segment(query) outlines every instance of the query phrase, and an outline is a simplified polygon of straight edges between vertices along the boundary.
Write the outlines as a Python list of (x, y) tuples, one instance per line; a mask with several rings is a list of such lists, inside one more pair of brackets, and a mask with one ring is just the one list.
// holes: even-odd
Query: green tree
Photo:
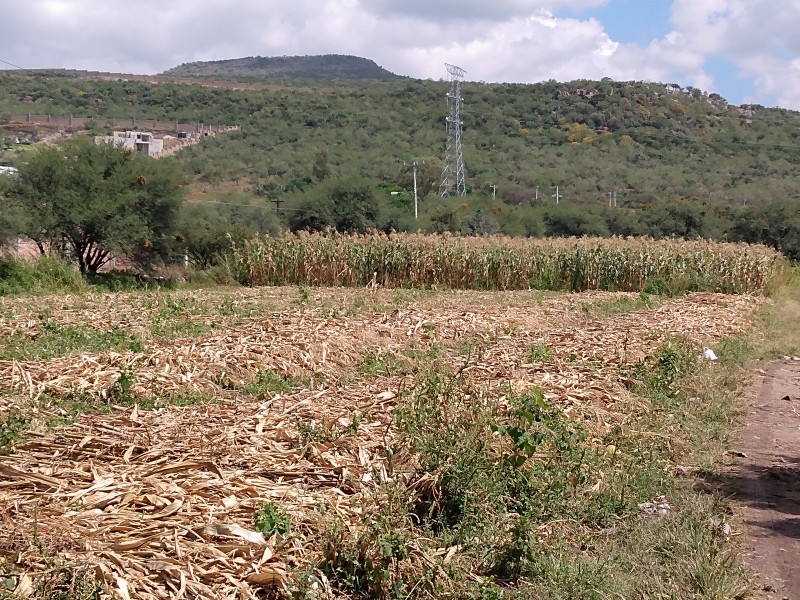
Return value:
[(199, 269), (206, 269), (219, 263), (232, 249), (232, 244), (239, 246), (257, 233), (277, 234), (282, 230), (273, 206), (263, 204), (247, 204), (247, 199), (241, 194), (230, 194), (223, 197), (226, 204), (184, 203), (180, 213), (180, 229), (184, 244), (183, 248), (192, 264)]
[(86, 139), (37, 149), (19, 169), (19, 173), (7, 191), (8, 198), (23, 215), (18, 232), (35, 241), (43, 253), (47, 247), (62, 248), (77, 261), (82, 273), (94, 273), (111, 259), (112, 253), (150, 255), (154, 249), (159, 256), (164, 254), (175, 231), (177, 215), (182, 199), (182, 175), (169, 160), (160, 161), (110, 145), (97, 145)]
[(561, 205), (557, 207), (552, 207), (547, 210), (544, 217), (545, 231), (547, 235), (559, 237), (578, 236), (609, 236), (609, 229), (601, 216), (584, 208), (571, 205)]
[(416, 162), (417, 166), (417, 192), (420, 199), (424, 198), (434, 192), (438, 191), (439, 180), (441, 176), (443, 163), (441, 158), (433, 156), (424, 156), (415, 158), (405, 163), (400, 169), (397, 175), (397, 183), (407, 190), (413, 192), (413, 163)]
[(314, 178), (319, 182), (323, 181), (331, 177), (332, 171), (330, 164), (330, 159), (327, 150), (323, 149), (316, 152), (315, 161), (312, 170)]
[(742, 212), (736, 222), (733, 231), (733, 237), (740, 241), (765, 244), (782, 252), (792, 260), (800, 260), (800, 207), (795, 203), (776, 201), (758, 205)]
[(688, 239), (720, 237), (713, 235), (722, 229), (716, 218), (710, 210), (700, 202), (694, 201), (680, 200), (682, 201), (665, 201), (659, 202), (643, 210), (641, 214), (641, 220), (646, 232), (653, 237), (658, 238), (674, 236)]
[(302, 194), (294, 201), (289, 203), (289, 226), (292, 231), (308, 230), (313, 231), (322, 231), (328, 228), (334, 228), (339, 232), (362, 233), (374, 228), (378, 227), (381, 210), (380, 202), (373, 181), (366, 178), (356, 176), (329, 180)]
[(22, 227), (22, 217), (20, 207), (10, 201), (6, 196), (5, 191), (10, 187), (13, 182), (12, 176), (4, 175), (0, 175), (0, 248), (14, 240), (19, 233)]

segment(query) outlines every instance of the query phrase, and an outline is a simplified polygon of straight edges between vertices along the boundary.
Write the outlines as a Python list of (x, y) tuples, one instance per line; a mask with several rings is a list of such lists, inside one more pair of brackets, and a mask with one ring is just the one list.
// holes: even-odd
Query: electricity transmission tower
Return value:
[(447, 141), (439, 190), (439, 195), (443, 197), (453, 192), (458, 196), (466, 196), (465, 175), (462, 147), (462, 122), (460, 118), (461, 104), (463, 100), (461, 96), (461, 87), (465, 73), (465, 69), (445, 63), (451, 85), (450, 91), (447, 95), (448, 100), (449, 114), (446, 121), (447, 135)]

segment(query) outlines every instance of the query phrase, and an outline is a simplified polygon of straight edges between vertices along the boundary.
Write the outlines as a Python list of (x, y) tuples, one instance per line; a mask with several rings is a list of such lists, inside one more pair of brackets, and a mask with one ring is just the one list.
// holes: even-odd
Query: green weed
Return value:
[(541, 343), (528, 346), (527, 351), (527, 359), (528, 363), (549, 362), (552, 358), (551, 350), (544, 344)]
[(255, 530), (261, 532), (267, 539), (274, 534), (278, 534), (282, 536), (288, 536), (291, 530), (291, 519), (285, 512), (272, 502), (260, 504), (254, 514), (254, 526)]
[(21, 295), (36, 295), (58, 293), (78, 293), (88, 291), (88, 287), (84, 279), (78, 271), (57, 257), (43, 256), (31, 263), (14, 259), (6, 259), (0, 260), (0, 296)]
[(389, 376), (396, 372), (401, 368), (401, 364), (397, 360), (376, 352), (369, 351), (365, 352), (363, 361), (361, 367), (361, 371), (364, 375), (375, 376)]
[(257, 381), (251, 384), (242, 386), (241, 391), (262, 398), (269, 398), (277, 394), (286, 394), (298, 389), (306, 388), (311, 384), (310, 380), (301, 378), (296, 378), (281, 374), (269, 369), (259, 371)]
[(322, 555), (319, 568), (339, 593), (355, 598), (387, 600), (409, 598), (409, 588), (399, 566), (409, 558), (408, 539), (405, 532), (409, 526), (403, 515), (403, 498), (395, 493), (390, 493), (386, 505), (375, 511), (370, 511), (363, 519), (355, 532), (337, 517), (330, 521), (321, 536)]
[(29, 419), (17, 410), (13, 410), (0, 420), (0, 456), (7, 455), (11, 453), (15, 444), (20, 440), (29, 423)]

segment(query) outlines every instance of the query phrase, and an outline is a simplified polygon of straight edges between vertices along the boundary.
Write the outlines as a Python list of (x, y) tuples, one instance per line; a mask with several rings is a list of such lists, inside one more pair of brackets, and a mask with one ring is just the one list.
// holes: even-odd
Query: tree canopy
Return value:
[(116, 252), (150, 258), (164, 254), (176, 229), (178, 211), (183, 197), (183, 183), (180, 170), (170, 161), (160, 161), (110, 145), (99, 145), (84, 139), (39, 148), (28, 155), (26, 162), (19, 165), (19, 174), (6, 186), (7, 201), (21, 213), (15, 224), (18, 233), (35, 241), (43, 253), (48, 249), (55, 249), (75, 259), (83, 273), (96, 273)]
[(289, 227), (292, 231), (306, 230), (311, 231), (322, 231), (328, 228), (333, 228), (341, 232), (362, 233), (379, 226), (380, 205), (373, 182), (365, 178), (352, 176), (337, 179), (327, 180), (308, 192), (300, 192), (297, 200), (289, 203), (290, 216), (288, 217)]

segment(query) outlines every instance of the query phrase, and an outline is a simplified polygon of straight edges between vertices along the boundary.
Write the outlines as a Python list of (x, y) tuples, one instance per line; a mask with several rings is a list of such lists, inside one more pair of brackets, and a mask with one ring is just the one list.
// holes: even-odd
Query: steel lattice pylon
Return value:
[(462, 123), (460, 116), (462, 99), (461, 94), (461, 86), (466, 70), (446, 63), (446, 67), (451, 85), (450, 91), (447, 95), (448, 100), (449, 114), (446, 121), (447, 135), (447, 141), (439, 190), (439, 195), (443, 197), (454, 191), (457, 196), (466, 196), (465, 173), (462, 148)]

